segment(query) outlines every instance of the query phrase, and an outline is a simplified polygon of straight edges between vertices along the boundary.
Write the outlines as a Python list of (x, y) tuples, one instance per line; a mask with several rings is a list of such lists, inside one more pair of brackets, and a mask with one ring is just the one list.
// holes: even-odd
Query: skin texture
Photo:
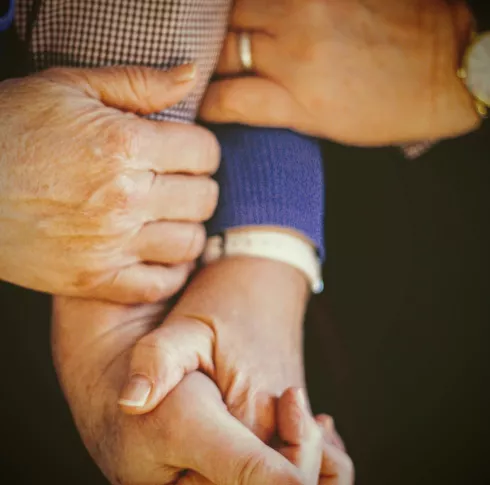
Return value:
[[(305, 277), (292, 267), (279, 262), (250, 258), (227, 258), (200, 270), (161, 325), (137, 342), (132, 350), (128, 375), (137, 382), (130, 380), (120, 396), (124, 411), (130, 414), (144, 414), (154, 409), (188, 373), (199, 370), (207, 374), (216, 383), (229, 411), (263, 441), (268, 441), (276, 430), (275, 400), (288, 386), (304, 387), (303, 342), (303, 317), (309, 293)], [(134, 394), (135, 388), (144, 399), (140, 401)]]
[[(115, 258), (127, 258), (132, 235), (140, 244), (136, 248), (144, 262), (159, 262), (175, 265), (195, 258), (202, 247), (201, 227), (196, 223), (211, 213), (216, 202), (215, 184), (206, 177), (216, 168), (214, 139), (204, 130), (141, 119), (134, 115), (162, 109), (186, 95), (193, 85), (193, 80), (174, 79), (151, 70), (126, 69), (113, 70), (51, 70), (25, 81), (17, 81), (4, 85), (3, 95), (14, 100), (11, 110), (27, 102), (24, 91), (31, 95), (35, 83), (41, 94), (33, 97), (32, 112), (46, 110), (46, 131), (18, 124), (4, 140), (10, 163), (29, 154), (16, 154), (11, 150), (26, 148), (21, 145), (7, 145), (18, 130), (24, 132), (36, 156), (8, 171), (5, 189), (9, 191), (3, 211), (8, 222), (21, 221), (21, 226), (12, 225), (3, 246), (20, 248), (26, 254), (10, 252), (4, 263), (16, 283), (55, 293), (126, 301), (158, 301), (179, 290), (192, 267), (188, 264), (167, 268), (133, 263), (140, 275), (126, 266), (105, 285), (104, 266), (112, 270)], [(289, 385), (303, 385), (303, 368), (301, 350), (301, 327), (307, 292), (303, 276), (286, 266), (260, 261), (242, 262), (233, 266), (219, 264), (207, 272), (186, 292), (178, 312), (169, 317), (169, 326), (176, 328), (175, 338), (179, 356), (206, 355), (206, 351), (186, 343), (185, 338), (201, 339), (203, 327), (214, 332), (207, 344), (218, 340), (214, 378), (219, 381), (234, 416), (239, 418), (253, 431), (265, 439), (275, 431), (275, 398)], [(117, 483), (121, 475), (131, 480), (131, 473), (121, 463), (119, 444), (127, 445), (124, 437), (143, 419), (128, 418), (117, 412), (118, 428), (106, 430), (105, 439), (87, 437), (88, 446), (108, 476)], [(113, 306), (88, 301), (75, 318), (134, 322), (135, 307)], [(146, 368), (160, 363), (158, 350), (159, 332), (137, 346)], [(140, 211), (149, 208), (165, 212), (165, 221), (145, 221), (138, 235), (132, 224)], [(111, 411), (87, 404), (90, 413), (80, 412), (81, 429), (86, 429), (103, 414), (101, 428)], [(152, 179), (153, 198), (139, 192), (134, 179), (146, 171)], [(268, 278), (259, 292), (243, 283), (273, 273), (282, 284)], [(173, 387), (193, 370), (189, 363), (176, 360), (174, 368), (184, 367)], [(198, 232), (193, 238), (178, 237), (184, 227)], [(99, 149), (107, 140), (109, 153), (98, 159)], [(168, 276), (178, 271), (182, 278), (170, 286)], [(167, 286), (152, 281), (151, 275), (166, 277)], [(15, 264), (19, 260), (30, 264), (23, 274)], [(72, 372), (67, 388), (77, 384), (77, 371)], [(85, 390), (91, 405), (92, 387), (88, 379)], [(238, 266), (250, 269), (237, 273), (239, 278), (230, 276)], [(161, 98), (165, 94), (165, 101), (151, 100), (155, 90)], [(154, 308), (151, 304), (137, 308), (144, 313)], [(289, 301), (287, 306), (271, 304), (282, 299)], [(277, 350), (274, 359), (267, 358), (272, 347)], [(48, 279), (57, 273), (60, 278), (56, 284)], [(209, 186), (209, 191), (199, 189), (196, 182)], [(116, 397), (108, 392), (106, 406), (111, 396), (116, 409)], [(160, 153), (171, 153), (175, 158), (162, 157)], [(164, 201), (165, 189), (173, 196)], [(41, 107), (33, 102), (38, 98), (44, 101)], [(144, 169), (136, 168), (136, 162), (144, 163)], [(148, 351), (153, 338), (155, 352)], [(35, 169), (44, 176), (32, 177)], [(244, 348), (237, 342), (250, 342)], [(167, 467), (165, 476), (173, 476)], [(143, 292), (137, 299), (133, 292)], [(88, 149), (93, 158), (85, 156)], [(148, 446), (154, 438), (150, 433)]]
[(209, 176), (217, 169), (220, 156), (218, 144), (213, 134), (198, 126), (151, 121), (137, 116), (162, 110), (184, 98), (195, 87), (196, 67), (189, 65), (167, 72), (135, 67), (95, 69), (54, 69), (20, 80), (12, 80), (0, 84), (0, 226), (0, 279), (32, 289), (55, 294), (105, 299), (128, 303), (153, 302), (171, 296), (182, 288), (191, 269), (188, 263), (199, 255), (205, 242), (205, 233), (201, 223), (211, 216), (217, 203), (218, 187)]
[(283, 393), (277, 404), (278, 424), (278, 435), (283, 444), (279, 449), (280, 453), (287, 458), (300, 469), (304, 485), (352, 485), (354, 481), (354, 469), (352, 461), (343, 448), (336, 433), (332, 418), (324, 414), (313, 418), (307, 405), (303, 391), (291, 388)]
[[(472, 25), (471, 15), (465, 1), (427, 0), (403, 0), (392, 2), (380, 0), (237, 0), (231, 19), (230, 29), (217, 71), (225, 78), (211, 85), (201, 110), (203, 119), (215, 122), (236, 122), (255, 125), (284, 127), (348, 144), (369, 146), (374, 145), (396, 144), (455, 136), (475, 129), (480, 122), (471, 97), (456, 74)], [(255, 73), (244, 76), (238, 54), (237, 33), (241, 31), (250, 32)]]
[(56, 299), (53, 327), (53, 351), (58, 374), (82, 438), (94, 459), (111, 483), (130, 485), (134, 484), (175, 483), (183, 469), (193, 469), (217, 484), (234, 483), (269, 483), (269, 476), (280, 483), (301, 484), (298, 471), (277, 453), (267, 447), (228, 413), (218, 390), (208, 378), (199, 373), (190, 374), (154, 412), (146, 416), (128, 416), (120, 412), (115, 402), (127, 370), (129, 352), (136, 341), (154, 325), (156, 316), (164, 307), (134, 307), (131, 313), (121, 306), (82, 300)]
[[(304, 390), (288, 388), (277, 401), (278, 428), (277, 435), (279, 440), (278, 451), (299, 469), (303, 485), (352, 485), (354, 481), (354, 470), (352, 462), (347, 454), (335, 444), (335, 431), (332, 418), (322, 414), (314, 419), (305, 403)], [(178, 485), (212, 485), (212, 483), (195, 473), (190, 473), (180, 481)]]
[[(121, 412), (115, 401), (126, 376), (131, 350), (137, 341), (153, 329), (167, 309), (164, 304), (134, 306), (129, 308), (122, 305), (78, 299), (58, 297), (55, 301), (52, 331), (52, 346), (55, 365), (61, 384), (82, 438), (93, 458), (112, 484), (132, 485), (155, 484), (216, 484), (262, 485), (276, 483), (295, 485), (317, 483), (320, 463), (322, 479), (335, 480), (319, 483), (345, 485), (352, 483), (352, 464), (343, 451), (335, 447), (332, 420), (326, 417), (317, 418), (323, 429), (323, 436), (312, 424), (307, 407), (297, 402), (297, 391), (290, 390), (283, 395), (278, 408), (278, 431), (282, 442), (275, 451), (264, 444), (229, 413), (215, 384), (202, 373), (194, 372), (188, 375), (153, 412), (143, 416), (129, 416)], [(182, 470), (195, 471), (182, 476)]]

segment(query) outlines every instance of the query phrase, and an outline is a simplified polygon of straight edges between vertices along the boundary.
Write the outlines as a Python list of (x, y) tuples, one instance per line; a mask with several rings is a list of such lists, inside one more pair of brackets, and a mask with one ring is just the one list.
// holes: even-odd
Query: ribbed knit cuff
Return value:
[(305, 235), (315, 244), (323, 261), (325, 257), (323, 229), (324, 219), (324, 186), (322, 156), (320, 146), (317, 140), (285, 130), (248, 127), (237, 125), (209, 125), (220, 141), (222, 149), (222, 162), (216, 178), (220, 186), (220, 199), (217, 211), (207, 226), (209, 235), (214, 235), (233, 227), (256, 225), (270, 225), (294, 229)]

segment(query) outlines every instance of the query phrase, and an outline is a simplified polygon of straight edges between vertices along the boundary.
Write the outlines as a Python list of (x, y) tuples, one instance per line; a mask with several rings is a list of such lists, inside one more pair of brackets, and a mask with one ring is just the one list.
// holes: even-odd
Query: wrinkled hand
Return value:
[[(294, 388), (288, 388), (279, 399), (277, 403), (278, 425), (277, 432), (279, 452), (298, 468), (303, 485), (352, 485), (354, 481), (354, 469), (352, 461), (342, 448), (336, 444), (335, 432), (332, 417), (324, 415), (317, 416), (314, 420), (306, 403), (304, 395)], [(193, 473), (188, 475), (180, 481), (178, 485), (211, 485), (213, 484), (201, 476)]]
[(303, 392), (289, 388), (279, 399), (277, 408), (278, 418), (278, 437), (282, 440), (283, 444), (279, 451), (299, 468), (304, 485), (352, 485), (354, 481), (354, 469), (352, 461), (345, 451), (342, 443), (335, 429), (332, 418), (326, 415), (319, 415), (314, 419), (307, 405), (305, 396)]
[(304, 313), (309, 293), (305, 277), (289, 265), (272, 261), (245, 257), (224, 259), (202, 269), (194, 278), (161, 326), (149, 333), (136, 344), (132, 352), (129, 375), (130, 379), (119, 400), (129, 414), (143, 414), (154, 409), (183, 378), (188, 373), (199, 369), (210, 377), (217, 385), (230, 412), (266, 443), (276, 429), (275, 400), (289, 387), (304, 387), (303, 348), (302, 333)]
[(219, 162), (219, 146), (214, 136), (202, 127), (147, 120), (136, 115), (161, 111), (183, 99), (195, 86), (195, 67), (183, 66), (168, 72), (136, 67), (93, 69), (54, 69), (22, 79), (0, 83), (0, 279), (36, 290), (56, 294), (96, 298), (131, 303), (161, 300), (181, 289), (189, 274), (189, 265), (184, 263), (195, 260), (203, 248), (205, 233), (200, 223), (211, 216), (217, 203), (217, 184), (207, 176), (215, 171)]
[[(284, 127), (353, 145), (383, 145), (454, 136), (474, 129), (480, 121), (470, 96), (456, 75), (472, 24), (471, 15), (465, 1), (428, 0), (236, 0), (230, 29), (217, 72), (222, 75), (239, 77), (216, 82), (211, 86), (203, 104), (201, 114), (204, 119), (215, 122), (235, 122), (254, 125)], [(237, 35), (239, 31), (251, 32), (252, 50), (255, 76), (244, 76), (238, 54)]]
[[(300, 470), (277, 452), (268, 447), (229, 414), (218, 390), (209, 378), (197, 372), (188, 375), (153, 412), (143, 416), (129, 416), (122, 413), (116, 404), (117, 396), (127, 373), (129, 354), (135, 342), (152, 329), (165, 309), (162, 305), (127, 307), (86, 300), (57, 298), (55, 302), (52, 340), (55, 365), (61, 383), (83, 441), (97, 464), (113, 485), (162, 485), (210, 482), (216, 485), (234, 484), (239, 485), (300, 485), (304, 483)], [(185, 470), (192, 471), (183, 476)]]

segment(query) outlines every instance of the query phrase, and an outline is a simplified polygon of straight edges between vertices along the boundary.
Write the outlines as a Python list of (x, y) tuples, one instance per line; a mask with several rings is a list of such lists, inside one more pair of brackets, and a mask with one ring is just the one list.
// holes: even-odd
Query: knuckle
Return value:
[(160, 280), (158, 281), (148, 282), (142, 290), (141, 298), (143, 302), (148, 303), (157, 303), (165, 299), (168, 295), (168, 286)]
[(218, 203), (219, 195), (219, 184), (213, 179), (207, 179), (205, 182), (206, 187), (205, 191), (206, 194), (202, 203), (202, 208), (203, 212), (202, 216), (204, 221), (211, 218), (215, 211)]
[(243, 89), (240, 83), (238, 83), (232, 87), (230, 86), (218, 90), (216, 98), (216, 106), (215, 110), (222, 113), (226, 113), (229, 118), (240, 117), (242, 112), (241, 107), (242, 101), (246, 106), (246, 99), (250, 98), (251, 94), (248, 89)]
[(249, 483), (280, 483), (284, 485), (303, 485), (304, 482), (299, 471), (294, 468), (288, 469), (275, 469), (268, 466), (265, 457), (254, 453), (244, 457), (238, 465), (236, 475), (237, 479), (235, 483), (238, 485), (245, 485)]
[(139, 107), (139, 112), (148, 112), (152, 110), (152, 101), (150, 88), (151, 84), (151, 71), (142, 67), (129, 65), (122, 68), (124, 73), (126, 76), (129, 90), (135, 101), (135, 105)]
[(138, 201), (142, 198), (142, 194), (140, 194), (136, 183), (129, 175), (122, 173), (115, 175), (105, 194), (104, 201), (103, 201), (108, 210), (115, 209), (127, 210), (136, 205)]
[(313, 422), (310, 431), (310, 438), (317, 444), (321, 444), (323, 441), (323, 433), (320, 427), (315, 424), (317, 423)]
[(136, 156), (138, 148), (137, 143), (139, 139), (139, 132), (138, 123), (133, 123), (132, 114), (127, 114), (117, 120), (111, 119), (103, 131), (103, 150), (105, 157), (115, 162), (125, 162), (132, 161)]
[(217, 138), (211, 131), (205, 130), (206, 134), (205, 139), (205, 147), (203, 151), (205, 155), (205, 165), (207, 169), (207, 173), (213, 174), (217, 171), (220, 164), (221, 154), (221, 148), (219, 142)]
[(195, 224), (189, 232), (189, 236), (187, 244), (183, 253), (182, 260), (186, 262), (191, 261), (198, 257), (202, 252), (204, 248), (206, 240), (206, 231), (203, 225), (199, 224)]
[(265, 464), (265, 460), (262, 456), (255, 454), (250, 454), (244, 457), (238, 465), (238, 469), (236, 474), (237, 480), (237, 485), (245, 485), (250, 483), (260, 482), (256, 479), (260, 477), (260, 476)]
[(131, 364), (133, 365), (139, 362), (141, 357), (144, 357), (144, 362), (146, 358), (147, 359), (153, 359), (154, 355), (159, 353), (160, 348), (160, 344), (159, 340), (154, 333), (150, 333), (145, 336), (139, 340), (133, 348), (131, 352)]
[(88, 295), (95, 291), (101, 284), (101, 267), (92, 267), (88, 266), (76, 272), (72, 285), (75, 292), (83, 295), (86, 294)]
[(202, 126), (186, 126), (182, 132), (184, 145), (180, 148), (192, 154), (193, 167), (191, 171), (195, 174), (212, 174), (216, 172), (220, 164), (221, 150), (219, 142), (216, 136), (209, 130)]
[(172, 346), (169, 335), (165, 332), (163, 328), (159, 328), (158, 330), (151, 333), (142, 338), (134, 347), (131, 354), (131, 363), (133, 371), (139, 372), (139, 367), (143, 366), (144, 374), (150, 373), (153, 380), (161, 380), (163, 372), (170, 366), (166, 365), (175, 361), (175, 351)]
[(133, 350), (133, 357), (141, 352), (146, 353), (150, 352), (153, 353), (159, 353), (163, 350), (165, 342), (160, 336), (159, 332), (153, 332), (146, 335), (138, 341)]

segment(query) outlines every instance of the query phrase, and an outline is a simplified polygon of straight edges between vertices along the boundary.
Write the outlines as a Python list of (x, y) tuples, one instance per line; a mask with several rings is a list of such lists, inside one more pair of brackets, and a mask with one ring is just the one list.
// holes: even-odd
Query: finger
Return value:
[(197, 69), (195, 64), (186, 64), (167, 71), (137, 66), (125, 66), (85, 69), (63, 69), (57, 68), (44, 71), (40, 76), (73, 85), (90, 96), (99, 100), (106, 105), (125, 111), (141, 114), (150, 114), (165, 110), (180, 101), (191, 92), (196, 83), (197, 77)]
[(273, 33), (274, 27), (278, 25), (282, 19), (291, 14), (291, 0), (235, 0), (230, 21), (230, 27), (237, 30), (250, 31), (254, 31), (258, 30)]
[(325, 442), (323, 445), (322, 456), (322, 460), (320, 474), (321, 479), (320, 480), (319, 485), (329, 485), (333, 483), (337, 485), (352, 485), (354, 482), (355, 472), (353, 463), (350, 457), (344, 452), (335, 446)]
[(133, 243), (135, 251), (141, 260), (146, 263), (173, 264), (194, 261), (202, 253), (206, 240), (206, 231), (202, 225), (193, 223), (169, 222), (159, 222), (147, 224), (140, 230)]
[(322, 430), (325, 440), (336, 447), (345, 452), (346, 450), (345, 445), (342, 439), (336, 430), (334, 421), (332, 417), (325, 414), (315, 416), (315, 420)]
[[(270, 76), (273, 74), (275, 78), (280, 78), (286, 64), (280, 60), (280, 52), (277, 48), (277, 41), (265, 34), (257, 32), (249, 32), (251, 44), (252, 52), (253, 71), (264, 76)], [(216, 71), (216, 74), (224, 76), (243, 74), (244, 68), (240, 57), (239, 46), (240, 32), (229, 31), (225, 39)]]
[(322, 454), (322, 435), (319, 428), (309, 410), (304, 391), (292, 388), (285, 391), (279, 400), (278, 405), (278, 429), (279, 437), (288, 445), (280, 450), (283, 455), (299, 468), (307, 484), (317, 485), (320, 470)]
[(280, 398), (277, 405), (277, 416), (279, 437), (287, 444), (293, 446), (300, 446), (306, 434), (311, 428), (310, 424), (307, 419), (308, 418), (303, 407), (303, 402), (304, 398), (302, 390), (290, 388), (285, 391)]
[(264, 443), (269, 443), (274, 436), (276, 425), (276, 404), (277, 398), (268, 392), (254, 392), (252, 398), (244, 400), (240, 394), (238, 399), (228, 399), (229, 403), (228, 408), (231, 414), (236, 418)]
[(159, 174), (174, 173), (186, 173), (195, 175), (204, 174), (213, 174), (217, 170), (220, 160), (220, 145), (215, 135), (209, 130), (203, 127), (195, 125), (162, 121), (153, 121), (141, 118), (132, 120), (127, 125), (126, 132), (122, 133), (131, 140), (128, 144), (128, 167), (137, 170), (151, 170)]
[(87, 296), (95, 297), (99, 299), (117, 302), (126, 304), (149, 303), (154, 303), (165, 300), (173, 296), (180, 291), (185, 284), (193, 268), (189, 263), (168, 267), (157, 265), (136, 264), (119, 270), (116, 276), (110, 281), (101, 285), (93, 292)]
[(235, 79), (223, 80), (211, 84), (201, 107), (200, 115), (204, 120), (219, 123), (236, 123), (268, 127), (290, 128), (301, 123), (301, 112), (290, 93), (284, 88), (270, 80), (254, 77), (244, 77)]
[(324, 440), (323, 441), (322, 460), (320, 485), (328, 485), (332, 478), (338, 478), (338, 485), (351, 485), (354, 481), (354, 468), (353, 463), (349, 456), (345, 453), (345, 448), (341, 439), (335, 429), (334, 419), (328, 415), (318, 415), (314, 419), (322, 431)]
[(146, 217), (147, 221), (163, 220), (172, 221), (202, 222), (208, 220), (212, 215), (217, 206), (219, 189), (218, 183), (209, 177), (201, 176), (180, 175), (156, 176), (149, 192)]
[(204, 323), (194, 319), (170, 314), (162, 325), (141, 339), (133, 349), (130, 362), (129, 379), (120, 396), (119, 403), (123, 410), (129, 414), (144, 414), (153, 410), (184, 377), (188, 373), (198, 369), (206, 370), (210, 374), (213, 363), (213, 353), (214, 335), (211, 329)]
[[(266, 445), (236, 419), (232, 417), (221, 400), (219, 391), (210, 379), (199, 373), (189, 374), (163, 404), (168, 414), (174, 411), (177, 418), (168, 433), (175, 453), (172, 457), (172, 465), (180, 468), (193, 470), (215, 484), (263, 485), (268, 484), (295, 485), (303, 485), (297, 469), (276, 451)], [(199, 404), (185, 413), (181, 403), (192, 398), (197, 399)]]

